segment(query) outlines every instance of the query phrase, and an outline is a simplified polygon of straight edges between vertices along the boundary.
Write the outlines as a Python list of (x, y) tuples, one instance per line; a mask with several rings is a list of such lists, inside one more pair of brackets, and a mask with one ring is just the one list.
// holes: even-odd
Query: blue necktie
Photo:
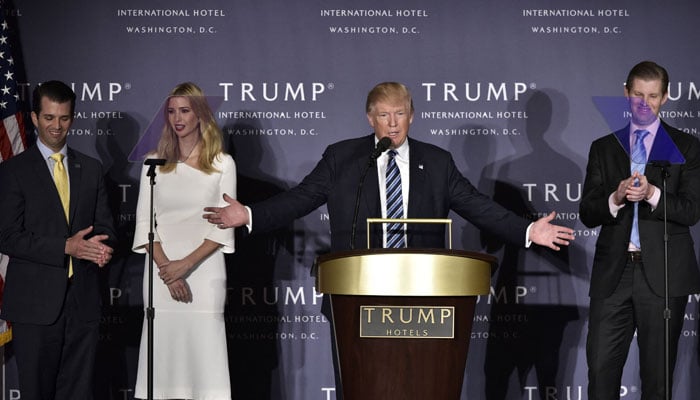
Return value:
[[(403, 218), (403, 203), (402, 188), (400, 172), (395, 160), (397, 152), (393, 150), (388, 151), (389, 158), (386, 173), (386, 180), (387, 218)], [(387, 235), (386, 248), (405, 248), (405, 237), (402, 223), (393, 223), (387, 225)]]
[[(646, 130), (635, 130), (634, 134), (636, 135), (634, 146), (631, 157), (631, 171), (632, 175), (636, 171), (643, 175), (645, 171), (646, 159), (646, 149), (643, 140), (650, 132)], [(638, 203), (634, 202), (634, 212), (632, 228), (630, 239), (631, 243), (639, 249), (641, 248), (639, 236), (638, 217)]]

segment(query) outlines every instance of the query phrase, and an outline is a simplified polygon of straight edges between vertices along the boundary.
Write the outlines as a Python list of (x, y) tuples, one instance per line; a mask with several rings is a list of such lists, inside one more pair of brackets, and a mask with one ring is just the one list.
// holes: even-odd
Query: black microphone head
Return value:
[(388, 149), (389, 148), (391, 144), (391, 140), (389, 137), (385, 136), (378, 141), (376, 149), (381, 153)]
[(162, 166), (166, 164), (166, 159), (149, 158), (144, 161), (144, 165), (151, 166)]
[(671, 163), (667, 160), (651, 160), (647, 163), (652, 166), (665, 168), (670, 167)]
[(373, 160), (377, 159), (380, 155), (390, 147), (391, 143), (391, 139), (388, 137), (382, 137), (378, 142), (376, 146), (371, 155), (370, 159)]

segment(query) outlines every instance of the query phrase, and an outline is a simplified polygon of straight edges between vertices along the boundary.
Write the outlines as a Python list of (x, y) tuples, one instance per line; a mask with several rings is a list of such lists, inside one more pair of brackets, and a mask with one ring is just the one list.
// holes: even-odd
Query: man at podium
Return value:
[[(450, 153), (434, 145), (409, 138), (408, 133), (414, 114), (413, 102), (408, 88), (401, 83), (385, 82), (375, 86), (368, 94), (366, 104), (367, 119), (374, 132), (370, 135), (338, 142), (329, 146), (316, 166), (297, 186), (264, 201), (246, 206), (227, 196), (228, 207), (206, 207), (204, 217), (222, 229), (246, 225), (250, 232), (263, 232), (280, 228), (326, 204), (329, 212), (331, 229), (331, 251), (354, 249), (356, 243), (367, 243), (367, 232), (363, 222), (368, 218), (446, 218), (450, 209), (478, 227), (515, 244), (529, 247), (532, 243), (558, 250), (574, 239), (572, 229), (551, 224), (554, 212), (533, 222), (510, 212), (477, 190), (457, 169)], [(374, 224), (371, 247), (445, 248), (445, 225)]]

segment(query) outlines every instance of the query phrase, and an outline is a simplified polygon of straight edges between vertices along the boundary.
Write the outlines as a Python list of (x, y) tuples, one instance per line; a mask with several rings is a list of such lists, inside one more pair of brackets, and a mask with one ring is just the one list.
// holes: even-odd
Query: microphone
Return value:
[(671, 163), (667, 160), (651, 160), (646, 164), (653, 167), (657, 167), (661, 169), (662, 177), (664, 181), (664, 185), (665, 183), (665, 179), (670, 177), (670, 173), (668, 169), (671, 165)]
[(379, 140), (376, 146), (376, 147), (370, 156), (371, 161), (372, 160), (376, 160), (381, 154), (382, 153), (388, 149), (391, 144), (391, 139), (388, 137), (383, 137), (383, 138)]
[(671, 163), (667, 160), (650, 160), (647, 164), (650, 166), (658, 167), (662, 168), (666, 168), (670, 167)]
[(355, 241), (357, 221), (359, 210), (362, 189), (365, 178), (368, 171), (371, 166), (374, 165), (375, 160), (385, 151), (391, 146), (391, 139), (385, 136), (379, 140), (375, 148), (370, 155), (368, 162), (361, 176), (357, 191), (355, 206), (352, 224), (350, 249), (355, 249)]
[(166, 164), (166, 159), (159, 159), (153, 158), (149, 158), (145, 160), (144, 165), (151, 166), (161, 166)]
[(152, 182), (154, 183), (154, 178), (156, 174), (155, 170), (157, 165), (158, 166), (162, 166), (166, 164), (166, 159), (161, 159), (151, 158), (144, 160), (144, 165), (149, 166), (149, 168), (146, 175), (150, 177)]

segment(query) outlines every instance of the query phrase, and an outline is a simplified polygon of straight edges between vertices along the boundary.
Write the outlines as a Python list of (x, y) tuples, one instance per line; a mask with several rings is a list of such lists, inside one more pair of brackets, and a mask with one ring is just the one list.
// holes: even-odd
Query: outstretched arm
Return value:
[(248, 211), (244, 205), (224, 193), (224, 200), (230, 204), (225, 207), (207, 207), (203, 210), (208, 213), (202, 216), (213, 224), (222, 229), (237, 227), (250, 224), (250, 220)]
[(531, 226), (529, 232), (529, 240), (536, 244), (550, 248), (554, 250), (560, 250), (560, 246), (568, 246), (570, 241), (574, 240), (573, 229), (566, 227), (551, 224), (551, 221), (555, 218), (556, 214), (555, 212), (551, 212), (550, 214), (535, 221)]

